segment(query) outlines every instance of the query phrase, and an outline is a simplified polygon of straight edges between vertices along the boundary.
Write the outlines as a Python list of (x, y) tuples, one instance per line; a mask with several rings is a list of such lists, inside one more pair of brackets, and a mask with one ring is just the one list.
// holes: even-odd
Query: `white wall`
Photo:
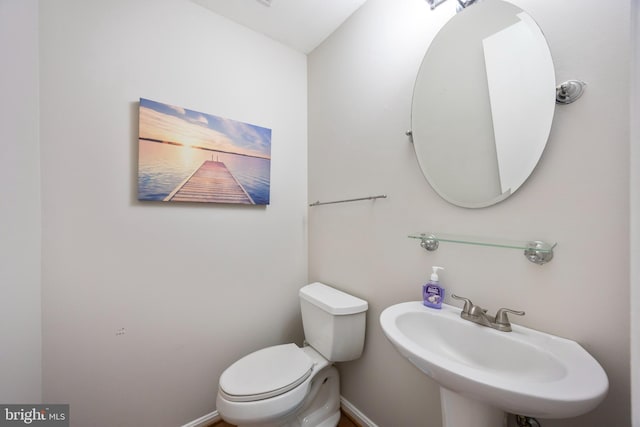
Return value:
[[(110, 1), (62, 0), (40, 3), (41, 136), (43, 193), (43, 400), (71, 404), (72, 426), (177, 426), (214, 410), (218, 378), (224, 368), (242, 355), (267, 345), (302, 339), (296, 290), (307, 282), (306, 57), (185, 0), (114, 0)], [(267, 208), (214, 205), (144, 203), (136, 201), (138, 97), (146, 98), (272, 128), (271, 203)], [(122, 327), (125, 335), (115, 334)]]
[(630, 218), (631, 234), (630, 256), (631, 262), (630, 286), (631, 292), (630, 304), (631, 308), (631, 351), (632, 425), (636, 427), (640, 426), (640, 291), (640, 144), (640, 121), (638, 117), (640, 113), (640, 88), (637, 75), (640, 71), (640, 6), (638, 0), (632, 0), (631, 5), (631, 42), (632, 46), (631, 75), (631, 128), (630, 184), (630, 193), (631, 213)]
[(0, 180), (3, 184), (2, 197), (0, 204), (0, 294), (3, 302), (0, 314), (0, 403), (39, 403), (41, 399), (41, 247), (40, 171), (38, 133), (38, 0), (0, 0), (0, 54), (3, 58), (0, 74), (0, 93), (2, 97), (0, 104)]
[[(603, 365), (610, 379), (610, 391), (604, 403), (590, 414), (574, 419), (543, 422), (545, 426), (626, 426), (630, 424), (629, 317), (629, 0), (601, 1), (568, 0), (560, 2), (512, 0), (535, 18), (549, 41), (558, 82), (575, 77), (589, 83), (586, 93), (577, 103), (557, 108), (548, 146), (532, 176), (514, 196), (494, 207), (472, 210), (454, 207), (438, 197), (421, 175), (412, 147), (404, 133), (410, 126), (410, 109), (414, 77), (444, 9), (429, 10), (426, 2), (417, 0), (369, 0), (344, 26), (309, 56), (309, 200), (327, 200), (387, 193), (389, 199), (312, 208), (309, 213), (310, 279), (334, 284), (369, 301), (367, 341), (363, 358), (340, 366), (343, 395), (380, 426), (441, 426), (438, 387), (395, 351), (382, 332), (377, 319), (384, 308), (397, 302), (420, 299), (421, 284), (428, 279), (431, 264), (447, 267), (440, 277), (448, 292), (466, 296), (493, 312), (503, 306), (528, 312), (518, 323), (579, 341)], [(541, 267), (528, 262), (520, 251), (445, 244), (435, 253), (426, 253), (407, 234), (422, 231), (435, 231), (521, 240), (538, 239), (558, 243), (554, 261)]]

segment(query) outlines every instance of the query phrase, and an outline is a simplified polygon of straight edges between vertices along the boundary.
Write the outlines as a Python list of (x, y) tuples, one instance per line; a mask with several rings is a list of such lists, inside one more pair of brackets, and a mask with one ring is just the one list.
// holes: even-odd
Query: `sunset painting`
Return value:
[(225, 203), (268, 205), (270, 198), (270, 171), (271, 129), (182, 108), (141, 98), (139, 106), (139, 143), (138, 200), (147, 201)]

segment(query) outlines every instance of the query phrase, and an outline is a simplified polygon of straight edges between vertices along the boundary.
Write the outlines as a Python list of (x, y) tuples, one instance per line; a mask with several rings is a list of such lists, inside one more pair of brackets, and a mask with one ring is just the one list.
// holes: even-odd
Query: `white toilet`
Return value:
[(225, 421), (243, 427), (336, 427), (340, 417), (339, 373), (331, 363), (357, 359), (362, 355), (365, 332), (365, 317), (368, 304), (363, 300), (320, 283), (314, 283), (301, 288), (299, 293), (306, 346), (301, 348), (294, 344), (275, 345), (249, 354), (228, 367), (220, 377), (217, 399), (217, 410)]

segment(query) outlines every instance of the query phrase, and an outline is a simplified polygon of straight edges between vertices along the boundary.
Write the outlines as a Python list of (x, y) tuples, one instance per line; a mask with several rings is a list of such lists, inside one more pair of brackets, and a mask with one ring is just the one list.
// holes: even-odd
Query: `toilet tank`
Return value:
[(368, 307), (368, 302), (318, 282), (302, 287), (299, 293), (303, 325), (306, 342), (331, 362), (349, 361), (360, 357), (364, 346), (366, 311)]

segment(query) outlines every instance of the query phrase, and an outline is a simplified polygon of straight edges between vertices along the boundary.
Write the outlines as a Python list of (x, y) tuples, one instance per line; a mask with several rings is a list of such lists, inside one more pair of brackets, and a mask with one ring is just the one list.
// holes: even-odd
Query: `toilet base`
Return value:
[(237, 427), (336, 427), (340, 418), (340, 404), (339, 375), (337, 370), (334, 366), (330, 366), (320, 371), (313, 379), (311, 385), (310, 390), (302, 405), (291, 413), (279, 419), (266, 423), (262, 422), (258, 423), (249, 423), (241, 424)]
[(310, 392), (302, 408), (296, 418), (296, 422), (289, 427), (308, 427), (312, 426), (325, 427), (336, 427), (340, 418), (340, 399), (339, 376), (337, 369), (332, 365), (318, 373), (312, 384)]

